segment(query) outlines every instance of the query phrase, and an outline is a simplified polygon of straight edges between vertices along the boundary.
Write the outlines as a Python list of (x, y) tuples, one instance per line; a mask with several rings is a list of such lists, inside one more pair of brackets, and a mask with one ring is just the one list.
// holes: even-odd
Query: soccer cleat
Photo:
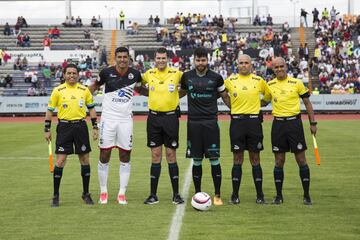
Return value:
[(107, 204), (108, 200), (108, 193), (106, 192), (104, 192), (100, 194), (100, 196), (99, 203), (102, 204)]
[(235, 204), (240, 204), (240, 199), (237, 194), (232, 193), (229, 203), (232, 204), (237, 205)]
[(223, 202), (220, 196), (215, 195), (213, 199), (213, 204), (217, 206), (223, 205)]
[(264, 198), (265, 197), (257, 197), (256, 202), (258, 204), (267, 204), (267, 203)]
[(51, 206), (52, 207), (59, 207), (59, 195), (54, 195), (52, 199)]
[(157, 204), (159, 201), (156, 195), (150, 195), (144, 202), (144, 204), (152, 205), (153, 204)]
[(272, 202), (272, 204), (279, 205), (283, 203), (283, 197), (281, 196), (275, 196), (275, 197)]
[(89, 193), (83, 193), (82, 196), (83, 201), (84, 199), (85, 204), (90, 205), (94, 205), (94, 203), (91, 197), (91, 194)]
[(178, 194), (177, 194), (173, 196), (173, 201), (172, 199), (173, 204), (177, 205), (178, 204), (183, 204), (184, 202), (184, 201), (180, 195)]
[(312, 205), (313, 204), (310, 197), (308, 196), (309, 197), (304, 197), (303, 200), (304, 205)]
[(125, 195), (121, 195), (119, 194), (117, 198), (118, 204), (124, 205), (128, 204), (127, 199), (126, 201)]

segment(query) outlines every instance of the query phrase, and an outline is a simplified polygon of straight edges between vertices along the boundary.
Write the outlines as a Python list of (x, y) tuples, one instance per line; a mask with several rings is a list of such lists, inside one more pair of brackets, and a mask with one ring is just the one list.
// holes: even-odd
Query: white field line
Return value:
[(179, 238), (182, 222), (183, 217), (184, 217), (186, 205), (186, 199), (188, 198), (190, 185), (191, 184), (192, 168), (192, 159), (186, 172), (184, 184), (182, 190), (181, 195), (185, 201), (185, 203), (176, 206), (176, 210), (173, 215), (171, 224), (169, 230), (169, 232), (167, 240), (178, 240)]

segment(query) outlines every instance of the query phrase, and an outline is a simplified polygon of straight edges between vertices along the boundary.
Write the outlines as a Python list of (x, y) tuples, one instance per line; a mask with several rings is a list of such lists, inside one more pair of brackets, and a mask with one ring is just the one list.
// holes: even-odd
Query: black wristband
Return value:
[(93, 129), (98, 129), (98, 127), (97, 118), (91, 118), (91, 122), (92, 122)]
[(51, 124), (51, 120), (45, 120), (44, 132), (50, 132)]
[(315, 121), (313, 121), (311, 122), (310, 123), (311, 126), (316, 126), (317, 124), (317, 122)]

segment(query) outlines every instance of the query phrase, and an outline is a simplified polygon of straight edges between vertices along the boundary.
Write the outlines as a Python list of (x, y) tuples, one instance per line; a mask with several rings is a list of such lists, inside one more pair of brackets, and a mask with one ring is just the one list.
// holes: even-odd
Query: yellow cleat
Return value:
[(220, 196), (214, 196), (213, 203), (214, 205), (218, 206), (223, 205), (223, 202)]

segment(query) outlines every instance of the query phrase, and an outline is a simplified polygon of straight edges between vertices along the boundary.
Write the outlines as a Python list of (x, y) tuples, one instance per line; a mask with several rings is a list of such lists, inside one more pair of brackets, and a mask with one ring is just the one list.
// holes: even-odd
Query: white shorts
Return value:
[(132, 150), (133, 121), (132, 119), (112, 120), (101, 119), (100, 125), (99, 130), (100, 128), (99, 149), (110, 149), (116, 147), (128, 151)]

